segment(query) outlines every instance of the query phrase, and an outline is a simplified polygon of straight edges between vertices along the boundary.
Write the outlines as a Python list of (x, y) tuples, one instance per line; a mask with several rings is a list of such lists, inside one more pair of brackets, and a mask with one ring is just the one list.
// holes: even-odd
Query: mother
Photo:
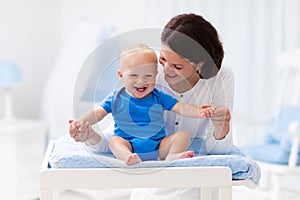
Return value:
[[(191, 134), (192, 138), (204, 138), (204, 144), (201, 149), (205, 149), (207, 154), (225, 154), (229, 152), (232, 146), (231, 113), (233, 105), (234, 93), (234, 78), (232, 72), (227, 68), (221, 67), (224, 54), (223, 48), (215, 28), (201, 16), (194, 14), (181, 14), (171, 19), (165, 26), (161, 36), (162, 47), (160, 54), (159, 61), (163, 67), (163, 78), (161, 78), (162, 88), (183, 102), (201, 105), (205, 103), (209, 103), (217, 107), (214, 116), (210, 119), (201, 119), (185, 118), (173, 113), (166, 113), (166, 129), (167, 133), (172, 133), (179, 129), (186, 130)], [(173, 190), (159, 189), (136, 189), (133, 193), (131, 199), (190, 199), (198, 198), (199, 190), (195, 189), (177, 189)], [(168, 137), (175, 137), (171, 135)]]
[(162, 85), (166, 85), (170, 88), (169, 93), (173, 95), (184, 103), (188, 103), (200, 105), (209, 103), (217, 107), (215, 114), (211, 119), (200, 119), (184, 118), (173, 113), (167, 113), (166, 124), (167, 132), (173, 133), (175, 129), (188, 130), (192, 137), (205, 138), (205, 146), (208, 154), (221, 154), (228, 153), (232, 145), (232, 140), (230, 124), (231, 115), (230, 114), (233, 105), (234, 89), (234, 80), (232, 72), (226, 68), (221, 68), (224, 53), (223, 48), (215, 28), (201, 16), (193, 14), (182, 14), (171, 19), (165, 26), (161, 36), (162, 48), (160, 52), (159, 62), (163, 65), (164, 79), (161, 79)]

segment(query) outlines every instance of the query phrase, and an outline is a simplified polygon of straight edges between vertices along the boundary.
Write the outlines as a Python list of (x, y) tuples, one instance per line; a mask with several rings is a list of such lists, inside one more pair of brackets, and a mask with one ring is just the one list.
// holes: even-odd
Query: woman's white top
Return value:
[[(215, 77), (206, 80), (204, 79), (200, 79), (193, 88), (183, 93), (177, 93), (170, 89), (164, 78), (163, 72), (159, 72), (157, 83), (157, 87), (165, 92), (170, 94), (176, 98), (180, 101), (187, 104), (193, 104), (199, 106), (206, 104), (211, 104), (217, 107), (225, 107), (229, 109), (231, 114), (233, 110), (234, 90), (234, 77), (231, 69), (223, 67), (218, 73)], [(167, 134), (171, 134), (179, 130), (185, 130), (190, 133), (192, 138), (203, 138), (205, 142), (206, 151), (211, 154), (221, 154), (228, 153), (230, 150), (233, 142), (232, 135), (232, 131), (230, 131), (226, 137), (222, 140), (216, 140), (213, 136), (214, 127), (212, 123), (210, 118), (205, 119), (184, 117), (180, 115), (166, 110), (165, 115), (165, 122), (166, 130)]]

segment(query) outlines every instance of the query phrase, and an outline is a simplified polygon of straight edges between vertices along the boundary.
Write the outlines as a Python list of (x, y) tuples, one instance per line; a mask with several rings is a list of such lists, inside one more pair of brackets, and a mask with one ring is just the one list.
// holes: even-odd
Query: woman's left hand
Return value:
[(230, 129), (230, 123), (231, 117), (230, 110), (227, 108), (216, 108), (215, 112), (214, 110), (214, 114), (211, 118), (213, 124), (215, 128), (214, 131), (213, 136), (214, 134), (215, 139), (220, 140), (225, 138), (228, 133)]

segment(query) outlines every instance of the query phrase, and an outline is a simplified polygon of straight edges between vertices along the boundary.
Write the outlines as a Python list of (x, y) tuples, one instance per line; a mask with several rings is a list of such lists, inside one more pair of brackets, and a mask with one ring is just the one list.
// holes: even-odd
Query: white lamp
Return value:
[(4, 121), (12, 121), (14, 118), (12, 112), (12, 106), (11, 93), (10, 95), (11, 88), (19, 83), (20, 83), (21, 79), (19, 68), (16, 64), (12, 63), (0, 63), (0, 89), (3, 89), (4, 91)]

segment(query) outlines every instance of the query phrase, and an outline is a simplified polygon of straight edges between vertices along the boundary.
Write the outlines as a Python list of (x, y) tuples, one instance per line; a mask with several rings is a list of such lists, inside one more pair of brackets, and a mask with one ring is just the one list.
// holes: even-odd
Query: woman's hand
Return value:
[(214, 134), (215, 139), (220, 140), (225, 138), (228, 133), (230, 129), (230, 123), (231, 117), (230, 110), (227, 108), (216, 108), (215, 112), (214, 110), (214, 114), (211, 118), (213, 124), (215, 128), (214, 131), (213, 136)]

